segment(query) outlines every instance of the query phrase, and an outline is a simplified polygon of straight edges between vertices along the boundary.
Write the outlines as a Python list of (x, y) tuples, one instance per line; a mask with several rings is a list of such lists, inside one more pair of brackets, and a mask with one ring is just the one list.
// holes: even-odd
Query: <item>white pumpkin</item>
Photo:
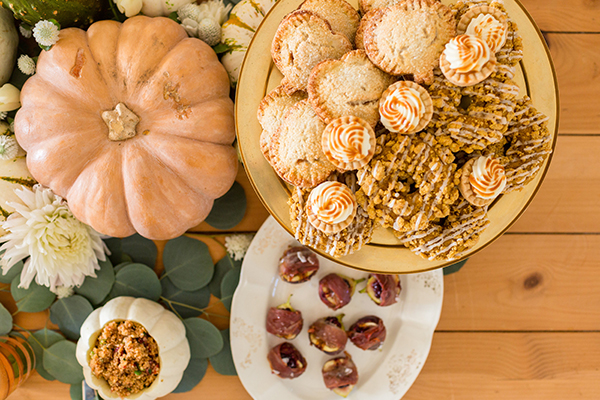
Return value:
[(222, 27), (221, 42), (228, 47), (228, 51), (223, 56), (221, 60), (229, 75), (232, 87), (235, 87), (239, 78), (240, 68), (251, 40), (256, 30), (264, 18), (264, 17), (274, 4), (276, 0), (242, 0), (231, 11), (229, 20), (224, 23)]
[(101, 307), (93, 311), (84, 322), (80, 331), (81, 336), (77, 344), (76, 355), (78, 362), (82, 365), (85, 379), (88, 385), (97, 390), (103, 399), (119, 399), (120, 397), (112, 393), (106, 381), (93, 375), (89, 365), (90, 351), (94, 346), (97, 338), (106, 324), (112, 321), (130, 320), (141, 324), (155, 340), (159, 349), (160, 372), (151, 386), (139, 392), (125, 398), (125, 399), (150, 400), (164, 396), (172, 391), (177, 387), (190, 360), (190, 350), (184, 325), (180, 319), (157, 303), (146, 299), (122, 296), (111, 300)]
[(7, 82), (9, 80), (16, 62), (17, 49), (19, 40), (18, 34), (14, 24), (13, 14), (9, 11), (0, 7), (0, 86)]
[(176, 11), (184, 5), (194, 2), (196, 0), (116, 0), (115, 2), (120, 12), (124, 13), (126, 17), (131, 17), (141, 13), (145, 15), (153, 17), (162, 16), (169, 16), (171, 13)]

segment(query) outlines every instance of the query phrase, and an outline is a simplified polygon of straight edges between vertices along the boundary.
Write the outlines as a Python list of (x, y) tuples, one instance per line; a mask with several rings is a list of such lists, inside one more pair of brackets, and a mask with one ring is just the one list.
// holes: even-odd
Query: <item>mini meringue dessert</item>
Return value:
[(330, 122), (325, 129), (322, 136), (322, 146), (323, 152), (329, 161), (340, 170), (348, 171), (358, 169), (367, 164), (372, 158), (375, 152), (375, 133), (368, 122), (361, 118), (353, 116), (345, 116), (336, 119)]
[(445, 77), (452, 83), (461, 87), (474, 85), (484, 80), (491, 75), (495, 68), (496, 64), (496, 59), (493, 51), (491, 51), (488, 45), (484, 40), (477, 36), (469, 35), (459, 35), (450, 40), (446, 45), (440, 57), (440, 68)]
[(430, 96), (426, 89), (417, 83), (409, 81), (398, 81), (387, 88), (382, 95), (379, 104), (380, 121), (389, 131), (404, 134), (409, 134), (417, 132), (425, 128), (431, 120), (433, 113), (433, 104)]
[(457, 26), (457, 34), (466, 34), (476, 36), (484, 40), (492, 52), (495, 53), (503, 47), (506, 41), (508, 29), (508, 24), (506, 15), (497, 8), (488, 6), (478, 6), (472, 8), (462, 16)]
[(342, 230), (351, 224), (357, 212), (357, 203), (354, 195), (348, 186), (336, 181), (326, 181), (317, 186), (310, 192), (307, 203), (307, 216), (309, 221), (314, 227), (327, 234), (338, 232)]
[(480, 206), (488, 205), (501, 194), (505, 187), (507, 181), (504, 168), (496, 158), (489, 156), (480, 156), (469, 160), (464, 166), (459, 187), (460, 192), (467, 201), (473, 205)]

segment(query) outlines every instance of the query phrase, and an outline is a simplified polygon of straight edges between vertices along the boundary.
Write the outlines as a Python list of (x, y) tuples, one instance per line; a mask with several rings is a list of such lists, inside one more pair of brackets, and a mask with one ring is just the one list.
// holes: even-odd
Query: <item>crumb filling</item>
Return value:
[(97, 377), (106, 380), (113, 394), (124, 397), (137, 393), (151, 385), (159, 374), (160, 368), (158, 357), (158, 346), (155, 340), (151, 337), (143, 326), (135, 322), (128, 320), (124, 321), (112, 321), (105, 325), (94, 346), (91, 351), (90, 366), (93, 374)]

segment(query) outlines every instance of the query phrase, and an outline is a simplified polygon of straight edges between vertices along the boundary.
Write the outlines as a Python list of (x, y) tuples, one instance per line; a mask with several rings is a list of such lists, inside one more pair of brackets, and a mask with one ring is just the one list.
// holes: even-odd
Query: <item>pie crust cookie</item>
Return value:
[(401, 75), (412, 74), (416, 82), (430, 84), (433, 79), (433, 69), (438, 65), (440, 56), (446, 43), (455, 35), (456, 21), (452, 11), (438, 1), (432, 0), (404, 0), (393, 6), (374, 10), (364, 16), (361, 23), (365, 25), (363, 29), (363, 40), (366, 53), (373, 63), (383, 70), (393, 75)]
[(402, 0), (359, 0), (359, 8), (360, 12), (364, 15), (373, 9), (382, 8), (388, 7), (399, 3)]
[(352, 116), (346, 116), (334, 120), (328, 124), (322, 136), (322, 148), (324, 153), (328, 160), (340, 170), (347, 171), (361, 168), (371, 160), (375, 152), (376, 144), (375, 133), (369, 124), (364, 120), (360, 118)]
[(285, 91), (283, 86), (281, 85), (274, 89), (261, 101), (257, 114), (258, 119), (263, 129), (260, 138), (260, 148), (267, 161), (271, 162), (270, 149), (270, 145), (272, 141), (272, 137), (279, 127), (289, 107), (293, 106), (298, 102), (307, 98), (306, 92), (298, 91), (290, 95)]
[(471, 35), (460, 35), (453, 38), (445, 45), (445, 49), (440, 56), (440, 68), (445, 77), (452, 83), (458, 86), (471, 86), (483, 81), (494, 72), (496, 64), (496, 59), (494, 54), (490, 49), (485, 41), (479, 37)]
[(433, 115), (433, 105), (431, 97), (425, 88), (415, 82), (407, 81), (398, 81), (388, 87), (381, 97), (379, 104), (379, 111), (381, 123), (391, 132), (403, 134), (409, 134), (420, 131), (428, 125)]
[(350, 225), (354, 219), (357, 211), (357, 205), (355, 196), (348, 186), (342, 183), (335, 181), (326, 181), (312, 189), (308, 197), (306, 211), (309, 222), (317, 229), (327, 234), (337, 233)]
[(355, 37), (360, 21), (360, 16), (356, 10), (349, 3), (344, 0), (305, 0), (298, 9), (303, 10), (307, 10), (313, 12), (328, 22), (334, 32), (343, 34), (348, 39), (350, 43), (354, 43)]
[(504, 168), (496, 158), (489, 156), (479, 156), (471, 159), (463, 166), (459, 189), (464, 198), (471, 204), (479, 207), (491, 204), (504, 190), (507, 181)]
[(274, 62), (284, 76), (281, 82), (287, 92), (291, 94), (298, 90), (305, 90), (311, 70), (321, 61), (329, 59), (337, 59), (352, 49), (352, 45), (343, 34), (333, 32), (329, 23), (311, 11), (303, 10), (298, 10), (286, 16), (280, 24), (273, 40), (271, 48), (271, 55)]
[(273, 135), (270, 150), (273, 167), (281, 178), (294, 186), (303, 187), (313, 187), (324, 181), (336, 169), (327, 159), (322, 150), (321, 143), (322, 134), (326, 126), (314, 112), (307, 100), (302, 100), (289, 108), (279, 128)]
[(328, 123), (337, 118), (344, 116), (351, 115), (362, 118), (374, 128), (379, 119), (378, 103), (383, 91), (396, 79), (390, 75), (382, 71), (373, 64), (362, 50), (356, 50), (347, 53), (339, 60), (326, 60), (317, 65), (311, 73), (308, 83), (308, 89), (309, 101), (322, 120)]

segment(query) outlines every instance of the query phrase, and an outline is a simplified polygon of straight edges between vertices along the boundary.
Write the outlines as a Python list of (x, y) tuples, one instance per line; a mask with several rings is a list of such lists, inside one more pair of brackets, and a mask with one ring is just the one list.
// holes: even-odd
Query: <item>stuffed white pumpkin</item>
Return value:
[(15, 64), (19, 39), (14, 23), (13, 14), (9, 11), (0, 7), (0, 86), (7, 82), (11, 75)]
[(141, 13), (147, 16), (155, 17), (160, 16), (167, 16), (187, 4), (194, 2), (196, 0), (116, 0), (115, 2), (120, 12), (124, 13), (127, 17), (131, 17)]
[(227, 46), (228, 50), (221, 59), (221, 61), (229, 75), (231, 86), (235, 87), (239, 78), (240, 68), (251, 40), (256, 30), (264, 18), (264, 17), (277, 0), (242, 0), (231, 11), (229, 20), (224, 23), (222, 27), (221, 42)]
[[(80, 330), (81, 336), (77, 344), (76, 354), (78, 362), (82, 365), (85, 379), (89, 386), (99, 391), (102, 398), (107, 399), (123, 399), (152, 400), (172, 392), (178, 385), (188, 364), (190, 357), (190, 350), (186, 335), (185, 327), (180, 319), (157, 303), (143, 298), (119, 297), (109, 301), (103, 306), (93, 311), (84, 322)], [(158, 346), (159, 372), (150, 386), (128, 396), (120, 396), (112, 391), (105, 379), (99, 378), (93, 374), (91, 366), (95, 346), (103, 340), (107, 341), (105, 327), (114, 326), (113, 322), (122, 322), (131, 321), (142, 326)], [(101, 334), (105, 335), (102, 340), (96, 341)]]

